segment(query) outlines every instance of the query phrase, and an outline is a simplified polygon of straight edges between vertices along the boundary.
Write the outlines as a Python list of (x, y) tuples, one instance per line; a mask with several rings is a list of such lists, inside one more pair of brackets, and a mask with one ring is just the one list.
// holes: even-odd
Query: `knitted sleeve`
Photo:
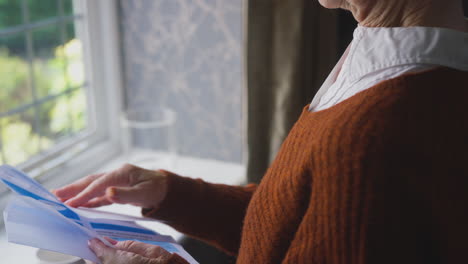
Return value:
[(158, 208), (147, 208), (142, 211), (143, 215), (157, 219), (162, 221), (179, 231), (190, 236), (204, 241), (232, 255), (236, 255), (239, 248), (243, 221), (247, 207), (252, 195), (256, 189), (256, 185), (250, 184), (244, 187), (207, 183), (200, 179), (194, 179), (183, 177), (173, 174), (168, 174), (168, 193)]

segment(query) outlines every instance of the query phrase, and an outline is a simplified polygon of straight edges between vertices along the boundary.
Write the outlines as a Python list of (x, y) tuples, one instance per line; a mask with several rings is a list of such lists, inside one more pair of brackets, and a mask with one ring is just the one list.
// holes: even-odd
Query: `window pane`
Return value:
[(52, 101), (42, 104), (39, 111), (41, 126), (41, 134), (46, 141), (50, 144), (46, 146), (42, 145), (41, 148), (49, 147), (53, 144), (61, 141), (73, 135), (86, 129), (87, 127), (87, 121), (86, 110), (87, 104), (85, 92), (83, 88), (81, 88), (69, 94), (66, 94), (59, 97)]
[(39, 111), (41, 127), (41, 135), (51, 142), (55, 142), (68, 135), (71, 133), (72, 121), (70, 115), (70, 107), (68, 103), (68, 95), (63, 95), (51, 101), (42, 104)]
[(30, 86), (29, 67), (27, 60), (25, 42), (25, 35), (22, 34), (0, 38), (0, 78), (1, 82), (0, 95), (0, 112), (2, 113), (17, 107), (21, 105), (32, 101), (32, 95)]
[(22, 15), (21, 6), (21, 1), (17, 0), (1, 0), (0, 3), (0, 10), (2, 10), (2, 12), (0, 12), (0, 28), (3, 29), (10, 26), (14, 26), (22, 24), (23, 19)]
[(66, 27), (67, 33), (66, 35), (68, 40), (64, 47), (64, 54), (66, 61), (66, 75), (67, 81), (69, 86), (74, 87), (79, 87), (83, 85), (85, 81), (84, 71), (83, 52), (82, 41), (78, 37), (76, 33), (76, 28), (80, 22), (71, 22), (73, 23), (68, 23)]
[(69, 16), (69, 15), (73, 15), (74, 11), (73, 13), (73, 0), (63, 0), (64, 14), (64, 15)]
[[(0, 117), (0, 165), (5, 163), (17, 166), (44, 151), (51, 150), (60, 142), (73, 140), (77, 133), (89, 129), (88, 114), (88, 99), (86, 93), (82, 43), (78, 36), (76, 28), (82, 24), (81, 18), (77, 21), (63, 20), (49, 20), (54, 23), (34, 24), (40, 26), (33, 29), (28, 29), (20, 33), (0, 36), (0, 114), (9, 116)], [(59, 17), (61, 13), (66, 16), (73, 15), (73, 0), (0, 0), (0, 29), (7, 29), (12, 26), (23, 24), (23, 11), (27, 11), (31, 23)], [(13, 109), (22, 112), (11, 115), (7, 113)], [(23, 2), (28, 10), (21, 10)]]
[(25, 161), (30, 157), (38, 153), (39, 152), (40, 136), (35, 132), (37, 131), (34, 127), (35, 120), (33, 108), (23, 113), (7, 117), (0, 119), (0, 134), (3, 145), (2, 151), (4, 155), (3, 162), (13, 165), (17, 165)]
[(32, 35), (35, 55), (33, 63), (34, 67), (34, 78), (36, 91), (39, 98), (41, 98), (53, 94), (57, 94), (65, 90), (67, 86), (65, 75), (65, 58), (63, 52), (63, 47), (61, 44), (60, 30), (59, 26), (55, 25), (33, 31)]
[(87, 109), (87, 103), (85, 90), (83, 88), (76, 91), (71, 94), (69, 103), (71, 112), (72, 126), (72, 132), (75, 133), (80, 132), (84, 130), (88, 127), (88, 121), (86, 109)]
[[(56, 0), (28, 0), (29, 15), (29, 19), (32, 23), (33, 22), (50, 18), (53, 18), (59, 16), (58, 7), (58, 1)], [(19, 2), (21, 1), (17, 0), (15, 0)]]

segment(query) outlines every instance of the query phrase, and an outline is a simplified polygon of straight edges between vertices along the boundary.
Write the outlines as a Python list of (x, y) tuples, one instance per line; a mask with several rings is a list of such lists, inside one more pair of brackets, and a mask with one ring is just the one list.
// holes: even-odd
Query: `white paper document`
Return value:
[(145, 218), (140, 218), (96, 211), (88, 209), (77, 209), (66, 206), (51, 193), (37, 182), (20, 171), (8, 165), (2, 165), (0, 169), (0, 180), (16, 194), (10, 202), (4, 212), (4, 217), (7, 236), (9, 242), (40, 248), (80, 257), (96, 263), (101, 263), (88, 247), (87, 242), (93, 238), (98, 238), (108, 246), (113, 247), (104, 237), (109, 237), (118, 241), (133, 240), (159, 246), (172, 253), (176, 253), (184, 258), (190, 263), (198, 264), (172, 237), (163, 235), (135, 223), (134, 220), (145, 220)]

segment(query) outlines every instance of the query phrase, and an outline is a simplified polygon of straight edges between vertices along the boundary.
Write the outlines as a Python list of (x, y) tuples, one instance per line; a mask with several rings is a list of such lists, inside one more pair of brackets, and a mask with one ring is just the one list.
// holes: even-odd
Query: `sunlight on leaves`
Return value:
[[(87, 126), (86, 110), (87, 102), (83, 87), (76, 91), (60, 96), (53, 100), (41, 105), (38, 109), (34, 108), (28, 113), (24, 113), (13, 117), (9, 116), (0, 119), (0, 133), (2, 148), (2, 158), (0, 162), (15, 165), (22, 163), (31, 157), (53, 146), (57, 140), (73, 136), (74, 133), (84, 130)], [(82, 45), (79, 40), (73, 39), (64, 45), (56, 47), (52, 58), (34, 60), (34, 83), (38, 92), (46, 96), (57, 94), (63, 90), (82, 86), (85, 78), (82, 56)], [(31, 88), (28, 75), (29, 71), (28, 64), (25, 59), (19, 56), (10, 54), (6, 48), (0, 48), (0, 76), (2, 86), (0, 90), (0, 112), (5, 112), (20, 106), (31, 101)], [(38, 111), (40, 127), (35, 127), (34, 111)]]

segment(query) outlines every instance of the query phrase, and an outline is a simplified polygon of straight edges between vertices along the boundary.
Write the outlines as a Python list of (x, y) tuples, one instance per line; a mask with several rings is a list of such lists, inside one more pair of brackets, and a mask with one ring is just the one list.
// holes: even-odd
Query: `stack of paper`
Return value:
[(64, 204), (37, 182), (20, 171), (8, 165), (2, 165), (0, 169), (0, 180), (8, 186), (16, 194), (10, 202), (4, 212), (4, 217), (8, 241), (14, 243), (40, 248), (80, 257), (97, 263), (101, 263), (88, 247), (87, 242), (93, 238), (97, 238), (107, 245), (113, 247), (108, 241), (102, 237), (106, 236), (118, 241), (127, 240), (133, 240), (160, 246), (170, 252), (175, 253), (183, 257), (190, 263), (198, 263), (171, 237), (162, 235), (139, 225), (134, 222), (135, 218), (122, 216), (118, 218), (103, 218), (104, 214), (96, 210), (86, 210), (71, 208)]

